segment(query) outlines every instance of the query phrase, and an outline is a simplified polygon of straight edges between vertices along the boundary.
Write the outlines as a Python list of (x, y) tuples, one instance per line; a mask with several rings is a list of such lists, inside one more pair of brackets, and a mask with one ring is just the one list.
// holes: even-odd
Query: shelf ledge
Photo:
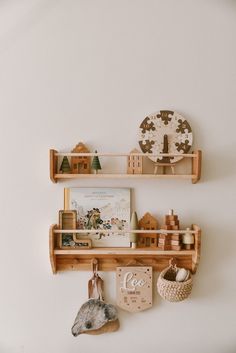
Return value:
[[(123, 153), (79, 153), (59, 152), (51, 148), (50, 153), (50, 177), (51, 181), (55, 183), (61, 180), (76, 179), (105, 179), (109, 178), (126, 179), (132, 178), (137, 179), (190, 179), (193, 184), (199, 182), (201, 175), (201, 164), (202, 154), (200, 150), (198, 150), (192, 153), (184, 154), (171, 154), (169, 153), (165, 154), (135, 153), (137, 154)], [(64, 156), (86, 156), (90, 157), (95, 156), (120, 157), (138, 156), (147, 157), (163, 157), (167, 156), (172, 157), (177, 157), (175, 156), (191, 159), (192, 170), (191, 174), (139, 174), (117, 173), (90, 174), (64, 174), (58, 173), (59, 169), (58, 162), (58, 158)]]
[(147, 249), (143, 248), (138, 249), (124, 248), (94, 248), (90, 249), (67, 249), (69, 250), (61, 249), (55, 249), (53, 254), (60, 255), (92, 255), (96, 257), (98, 256), (109, 255), (121, 256), (128, 255), (136, 256), (139, 255), (148, 256), (153, 255), (157, 255), (175, 256), (179, 256), (192, 255), (196, 252), (193, 250), (179, 250), (181, 251), (165, 250), (165, 251), (157, 249)]
[[(91, 260), (97, 257), (99, 264), (99, 271), (114, 271), (117, 266), (127, 266), (131, 259), (141, 262), (145, 265), (152, 266), (155, 271), (160, 271), (167, 267), (171, 258), (175, 258), (179, 267), (183, 267), (190, 270), (195, 273), (200, 259), (201, 237), (201, 230), (197, 225), (193, 225), (191, 231), (194, 235), (195, 240), (194, 249), (188, 250), (181, 250), (177, 251), (173, 250), (161, 250), (157, 248), (138, 248), (134, 249), (130, 248), (106, 248), (76, 249), (62, 249), (58, 248), (58, 234), (62, 232), (68, 232), (68, 230), (59, 231), (57, 224), (55, 224), (50, 227), (49, 238), (50, 259), (52, 270), (54, 274), (60, 271), (91, 270)], [(141, 232), (151, 232), (142, 230)], [(79, 230), (71, 230), (75, 232)], [(155, 229), (151, 231), (155, 233)], [(180, 229), (179, 232), (183, 232)]]

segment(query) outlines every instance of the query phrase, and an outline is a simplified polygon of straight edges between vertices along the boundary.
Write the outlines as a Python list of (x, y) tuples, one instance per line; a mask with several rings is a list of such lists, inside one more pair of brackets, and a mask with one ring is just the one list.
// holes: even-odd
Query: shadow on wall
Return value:
[(236, 174), (236, 157), (232, 158), (232, 153), (235, 149), (235, 145), (225, 150), (219, 150), (209, 151), (205, 150), (203, 151), (202, 172), (201, 182), (210, 182), (218, 180), (223, 180), (229, 178), (227, 177), (233, 178)]
[(235, 256), (235, 234), (232, 227), (225, 225), (224, 222), (218, 222), (214, 225), (210, 225), (204, 224), (202, 228), (203, 228), (202, 250), (200, 262), (195, 279), (197, 284), (193, 287), (193, 291), (190, 298), (198, 300), (209, 298), (219, 297), (222, 291), (228, 291), (231, 289), (226, 287), (230, 284), (227, 274), (227, 268), (233, 267), (232, 260)]

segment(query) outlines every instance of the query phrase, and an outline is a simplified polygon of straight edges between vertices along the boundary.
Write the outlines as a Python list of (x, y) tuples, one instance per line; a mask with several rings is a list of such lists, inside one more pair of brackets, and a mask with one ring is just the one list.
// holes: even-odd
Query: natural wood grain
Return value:
[(131, 153), (133, 152), (127, 153), (80, 153), (62, 152), (58, 153), (57, 151), (56, 156), (65, 156), (69, 157), (78, 156), (96, 156), (101, 157), (99, 156), (114, 157), (124, 157), (133, 156), (152, 157), (176, 157), (180, 156), (185, 158), (185, 157), (189, 158), (193, 158), (197, 155), (193, 154), (189, 154), (171, 153), (161, 153), (157, 154), (149, 153)]
[[(52, 149), (50, 152), (50, 176), (51, 180), (55, 183), (59, 180), (76, 179), (86, 178), (87, 179), (101, 179), (114, 178), (119, 179), (123, 178), (154, 179), (152, 178), (161, 179), (191, 179), (192, 183), (196, 183), (200, 179), (201, 173), (201, 158), (202, 154), (199, 150), (193, 153), (183, 154), (178, 153), (173, 154), (167, 153), (158, 154), (144, 153), (80, 153), (62, 152), (58, 153), (57, 151)], [(171, 174), (173, 175), (165, 174), (136, 174), (120, 173), (88, 174), (74, 174), (58, 173), (57, 168), (58, 158), (59, 156), (64, 157), (64, 156), (71, 157), (91, 157), (95, 156), (102, 157), (102, 156), (109, 157), (124, 157), (128, 158), (139, 157), (176, 157), (180, 156), (184, 158), (188, 158), (192, 159), (192, 174)]]
[[(190, 270), (195, 273), (199, 262), (200, 254), (200, 239), (201, 231), (198, 226), (194, 225), (191, 231), (195, 237), (195, 247), (191, 250), (161, 250), (157, 248), (102, 248), (80, 249), (59, 249), (56, 245), (56, 235), (62, 232), (55, 224), (50, 229), (50, 260), (53, 273), (57, 271), (84, 270), (91, 270), (91, 263), (92, 259), (97, 259), (99, 266), (99, 270), (104, 271), (114, 271), (119, 266), (127, 266), (132, 261), (136, 262), (145, 266), (152, 266), (155, 271), (160, 271), (167, 267), (171, 259), (175, 259), (179, 267), (183, 267)], [(178, 234), (183, 231), (178, 230)], [(171, 231), (172, 234), (177, 231)]]
[(128, 174), (124, 173), (122, 174), (116, 173), (118, 174), (112, 173), (108, 173), (106, 174), (56, 174), (55, 177), (56, 180), (71, 179), (84, 179), (82, 178), (91, 179), (102, 179), (113, 178), (120, 179), (125, 178), (130, 179), (128, 178), (145, 179), (191, 179), (196, 178), (194, 174), (164, 174)]
[(57, 164), (58, 158), (56, 154), (57, 154), (57, 151), (53, 149), (50, 149), (50, 178), (53, 183), (57, 183), (57, 178), (55, 178), (56, 172), (57, 174)]
[(201, 175), (201, 171), (202, 155), (202, 151), (199, 150), (192, 154), (195, 154), (195, 158), (192, 159), (192, 174), (195, 176), (192, 179), (192, 183), (194, 184), (198, 182), (200, 179)]
[[(85, 271), (91, 271), (91, 257), (82, 256), (74, 255), (57, 255), (57, 271), (76, 271), (80, 270)], [(138, 255), (138, 262), (145, 266), (152, 266), (154, 271), (161, 271), (168, 266), (173, 254), (169, 255), (145, 256)], [(126, 256), (122, 255), (121, 257), (117, 256), (115, 259), (102, 255), (98, 256), (99, 266), (99, 271), (115, 271), (117, 266), (125, 266), (129, 263), (133, 256)], [(175, 257), (179, 267), (183, 267), (187, 269), (192, 270), (192, 255), (191, 254), (187, 255), (179, 255)], [(135, 256), (132, 258), (136, 259)]]
[(194, 249), (194, 253), (192, 257), (192, 272), (195, 273), (197, 269), (200, 260), (201, 242), (201, 230), (197, 225), (193, 225), (192, 227), (195, 232), (196, 230), (195, 238)]
[(183, 250), (179, 251), (169, 250), (163, 250), (155, 249), (155, 250), (148, 248), (134, 248), (136, 249), (128, 248), (92, 248), (90, 249), (73, 249), (69, 250), (65, 249), (56, 249), (54, 250), (54, 254), (59, 255), (85, 255), (97, 258), (97, 257), (101, 256), (106, 255), (107, 258), (111, 258), (115, 256), (119, 256), (130, 255), (135, 257), (140, 255), (147, 256), (153, 255), (155, 256), (164, 255), (168, 255), (173, 257), (177, 256), (190, 255), (194, 255), (196, 251), (192, 250)]
[(67, 230), (57, 229), (53, 232), (58, 233), (75, 233), (82, 234), (87, 233), (92, 234), (101, 233), (105, 234), (116, 233), (122, 234), (131, 233), (135, 233), (140, 234), (144, 233), (149, 234), (155, 233), (160, 234), (164, 233), (167, 234), (183, 234), (188, 233), (195, 234), (198, 232), (195, 230), (188, 230), (184, 229), (182, 230), (180, 229), (176, 230), (156, 229), (148, 230), (144, 229), (140, 230), (119, 230), (111, 231), (113, 230), (93, 229), (75, 229), (69, 229)]
[(137, 149), (133, 149), (130, 153), (130, 154), (127, 158), (127, 174), (142, 174), (143, 172), (143, 158), (144, 157), (135, 155), (133, 154), (137, 153), (135, 154), (140, 153)]
[(49, 254), (50, 260), (52, 271), (55, 274), (57, 270), (56, 267), (56, 257), (54, 251), (56, 244), (56, 237), (54, 232), (58, 225), (54, 224), (50, 227), (49, 236)]

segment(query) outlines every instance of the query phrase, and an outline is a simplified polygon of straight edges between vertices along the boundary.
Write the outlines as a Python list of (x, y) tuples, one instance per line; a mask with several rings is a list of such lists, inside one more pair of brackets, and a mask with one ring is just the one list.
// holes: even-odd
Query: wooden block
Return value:
[[(170, 245), (171, 244), (171, 240), (169, 239), (159, 239), (158, 244), (159, 246), (159, 244), (163, 244)], [(175, 245), (177, 244), (172, 244)]]
[(92, 240), (88, 238), (79, 239), (75, 237), (73, 239), (75, 243), (73, 247), (73, 248), (77, 248), (88, 249), (92, 248)]
[(177, 240), (181, 241), (182, 239), (182, 238), (181, 234), (175, 234), (171, 235), (171, 240)]
[(172, 250), (172, 249), (171, 245), (168, 245), (160, 244), (160, 247), (158, 243), (158, 248), (161, 250)]
[(171, 230), (179, 230), (179, 225), (174, 225), (170, 226), (171, 228)]
[(179, 221), (169, 221), (169, 225), (173, 227), (175, 226), (179, 226)]
[(168, 230), (172, 230), (172, 226), (165, 224), (166, 225), (162, 225), (161, 228), (161, 229)]
[(170, 221), (166, 222), (167, 225), (174, 226), (179, 226), (179, 221)]
[(178, 216), (176, 215), (166, 215), (165, 218), (165, 223), (171, 221), (178, 221)]
[(180, 244), (180, 240), (171, 240), (170, 244), (173, 245), (179, 246)]
[(171, 239), (171, 234), (160, 234), (159, 237), (159, 239)]
[(182, 246), (181, 245), (177, 246), (179, 245), (171, 245), (171, 250), (173, 250), (177, 251), (181, 250)]

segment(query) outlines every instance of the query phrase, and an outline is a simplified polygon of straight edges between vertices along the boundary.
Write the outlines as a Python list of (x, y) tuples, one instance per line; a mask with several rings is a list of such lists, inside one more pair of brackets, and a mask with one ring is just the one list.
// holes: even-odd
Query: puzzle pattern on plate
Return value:
[[(193, 136), (191, 127), (185, 118), (178, 113), (174, 111), (162, 110), (146, 117), (141, 124), (139, 130), (139, 143), (141, 150), (145, 153), (151, 153), (156, 154), (163, 153), (164, 143), (164, 136), (167, 135), (168, 141), (168, 153), (179, 153), (181, 154), (188, 153), (192, 145), (193, 141)], [(148, 157), (154, 162), (163, 163), (174, 163), (182, 159), (184, 157), (178, 156), (176, 157)]]

